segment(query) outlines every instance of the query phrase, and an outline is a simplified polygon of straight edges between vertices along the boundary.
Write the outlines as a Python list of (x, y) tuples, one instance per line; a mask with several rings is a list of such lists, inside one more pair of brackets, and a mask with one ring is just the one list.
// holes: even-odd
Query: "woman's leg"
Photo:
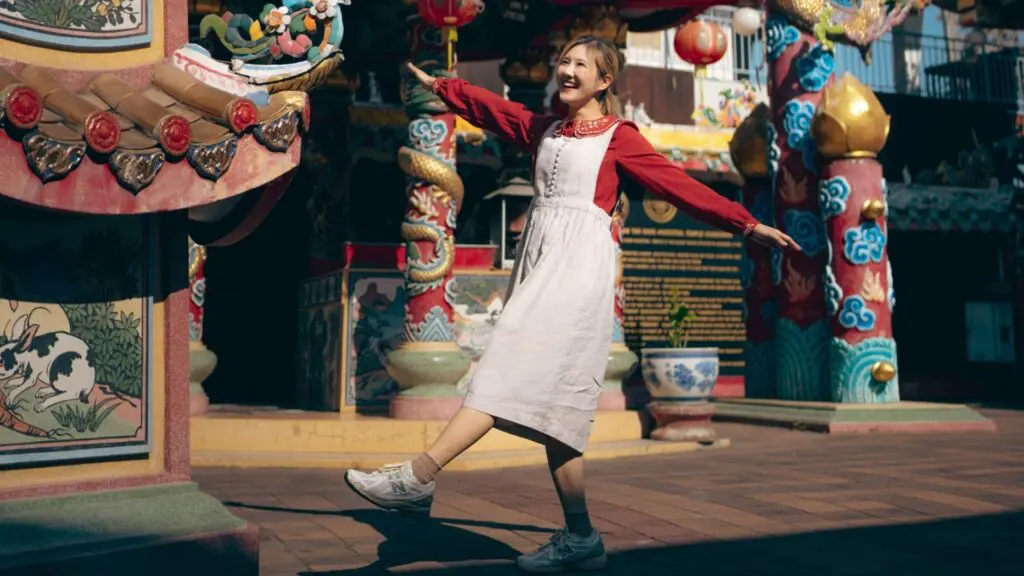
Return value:
[(430, 448), (412, 462), (412, 471), (418, 481), (425, 484), (431, 482), (440, 470), (459, 455), (482, 438), (494, 425), (494, 418), (487, 414), (468, 407), (462, 407), (451, 419)]
[(548, 464), (563, 511), (566, 526), (571, 533), (581, 536), (588, 536), (592, 534), (593, 529), (587, 508), (585, 495), (584, 466), (583, 455), (556, 441), (548, 441), (546, 447)]
[(557, 532), (549, 543), (530, 554), (525, 554), (517, 559), (517, 565), (526, 572), (537, 573), (551, 573), (572, 570), (601, 570), (607, 565), (607, 557), (601, 536), (592, 526), (587, 508), (585, 495), (583, 458), (581, 454), (554, 440), (549, 440), (545, 443), (549, 466), (564, 514), (566, 530)]
[(385, 509), (398, 510), (412, 515), (423, 516), (429, 515), (435, 488), (433, 477), (449, 462), (476, 442), (494, 426), (494, 419), (485, 413), (463, 406), (449, 422), (438, 438), (428, 450), (413, 461), (394, 466), (388, 466), (372, 472), (349, 470), (345, 472), (345, 479), (349, 486), (365, 499)]

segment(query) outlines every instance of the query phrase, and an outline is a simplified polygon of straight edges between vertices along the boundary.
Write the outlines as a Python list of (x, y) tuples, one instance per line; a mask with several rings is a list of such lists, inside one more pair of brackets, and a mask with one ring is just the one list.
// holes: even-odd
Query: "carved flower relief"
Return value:
[(287, 7), (283, 6), (277, 7), (268, 4), (264, 6), (263, 12), (259, 19), (264, 23), (267, 33), (282, 34), (286, 32), (291, 21), (291, 16)]

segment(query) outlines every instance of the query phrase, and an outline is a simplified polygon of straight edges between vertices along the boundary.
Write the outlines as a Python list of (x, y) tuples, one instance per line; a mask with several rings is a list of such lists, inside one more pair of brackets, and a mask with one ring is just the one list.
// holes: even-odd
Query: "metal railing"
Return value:
[[(1021, 48), (971, 42), (967, 40), (913, 34), (895, 30), (872, 45), (870, 65), (865, 64), (858, 50), (847, 46), (838, 46), (836, 50), (836, 74), (849, 72), (877, 92), (910, 94), (931, 98), (1003, 104), (1024, 111), (1024, 52)], [(718, 23), (726, 32), (730, 43), (728, 51), (720, 61), (707, 69), (707, 77), (713, 80), (766, 82), (767, 68), (762, 65), (764, 58), (760, 33), (747, 38), (731, 33), (731, 8), (718, 7), (706, 12), (701, 18)], [(685, 70), (692, 70), (693, 66), (677, 58), (672, 45), (675, 29), (661, 32), (630, 35), (626, 51), (629, 65)]]

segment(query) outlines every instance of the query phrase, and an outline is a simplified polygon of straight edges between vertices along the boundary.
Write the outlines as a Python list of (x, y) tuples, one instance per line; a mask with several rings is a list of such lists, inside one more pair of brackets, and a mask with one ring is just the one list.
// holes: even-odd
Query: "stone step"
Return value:
[[(219, 451), (192, 451), (192, 464), (196, 467), (298, 468), (348, 468), (371, 469), (416, 458), (420, 452), (386, 453), (320, 452), (282, 452), (237, 450)], [(604, 460), (617, 458), (690, 452), (699, 450), (727, 448), (730, 444), (728, 439), (720, 439), (711, 444), (703, 445), (693, 442), (662, 442), (647, 440), (633, 440), (592, 443), (585, 454), (585, 460)], [(547, 463), (544, 448), (536, 446), (522, 449), (467, 452), (447, 466), (445, 470), (464, 471), (540, 465)]]

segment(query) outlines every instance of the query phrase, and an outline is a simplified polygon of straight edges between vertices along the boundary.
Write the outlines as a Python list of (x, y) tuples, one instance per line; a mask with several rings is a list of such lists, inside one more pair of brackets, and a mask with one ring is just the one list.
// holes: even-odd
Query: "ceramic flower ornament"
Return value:
[(314, 0), (310, 9), (310, 12), (318, 19), (323, 20), (329, 17), (333, 17), (337, 12), (338, 0)]
[(291, 22), (291, 17), (289, 13), (289, 8), (285, 6), (277, 7), (273, 7), (268, 4), (265, 8), (261, 19), (265, 24), (267, 32), (275, 34), (283, 34), (288, 28)]

